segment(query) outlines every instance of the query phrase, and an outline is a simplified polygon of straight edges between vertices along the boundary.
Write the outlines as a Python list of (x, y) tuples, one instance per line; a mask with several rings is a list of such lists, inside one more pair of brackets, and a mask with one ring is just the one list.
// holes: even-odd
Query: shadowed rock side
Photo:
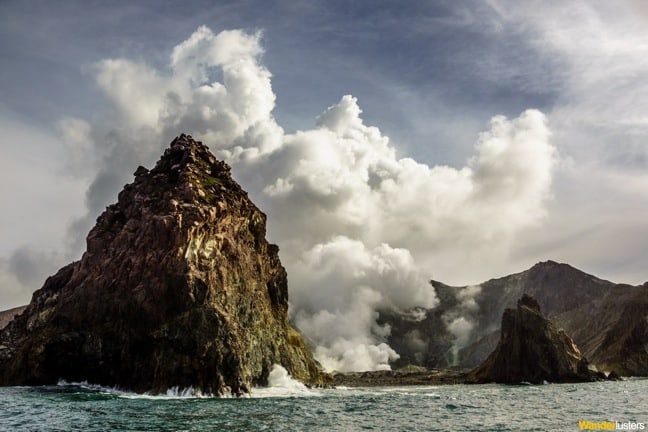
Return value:
[[(433, 368), (456, 367), (473, 368), (482, 363), (495, 348), (499, 339), (501, 318), (505, 309), (515, 307), (516, 301), (525, 293), (537, 300), (546, 316), (569, 334), (590, 362), (600, 370), (613, 371), (626, 376), (648, 376), (648, 283), (638, 286), (612, 283), (583, 272), (567, 264), (545, 261), (523, 272), (491, 280), (473, 287), (455, 287), (432, 281), (440, 304), (434, 309), (417, 311), (420, 319), (412, 319), (412, 315), (381, 311), (380, 324), (390, 324), (391, 333), (387, 341), (402, 357), (391, 366), (397, 368), (412, 364)], [(463, 318), (470, 326), (461, 339), (449, 331), (450, 324), (457, 318)]]
[(486, 359), (484, 363), (470, 373), (470, 378), (476, 382), (519, 383), (523, 382), (540, 383), (544, 381), (555, 382), (569, 382), (592, 381), (598, 379), (605, 379), (605, 375), (591, 372), (588, 367), (588, 361), (583, 357), (571, 338), (566, 333), (544, 317), (536, 300), (529, 296), (525, 295), (518, 301), (516, 309), (508, 309), (503, 313), (500, 340), (494, 352)]
[(60, 379), (90, 382), (138, 391), (162, 392), (173, 386), (213, 394), (243, 394), (252, 386), (265, 384), (273, 364), (283, 365), (294, 378), (311, 385), (322, 385), (326, 379), (298, 332), (291, 327), (287, 318), (287, 276), (278, 256), (278, 248), (265, 240), (265, 216), (231, 177), (229, 166), (215, 159), (206, 146), (182, 134), (172, 142), (154, 169), (137, 168), (134, 183), (125, 186), (116, 203), (107, 208), (87, 237), (87, 250), (80, 261), (68, 265), (46, 281), (42, 289), (36, 291), (25, 313), (13, 320), (0, 334), (0, 385), (32, 385), (56, 383)]

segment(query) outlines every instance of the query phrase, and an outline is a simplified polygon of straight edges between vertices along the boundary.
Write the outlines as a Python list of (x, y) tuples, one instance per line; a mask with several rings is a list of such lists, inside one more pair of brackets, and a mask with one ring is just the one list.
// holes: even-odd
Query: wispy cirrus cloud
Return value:
[[(561, 91), (552, 109), (547, 112), (555, 141), (559, 146), (564, 162), (557, 175), (556, 202), (551, 205), (551, 216), (544, 231), (529, 233), (529, 254), (537, 258), (539, 249), (548, 258), (563, 260), (587, 269), (595, 269), (603, 277), (640, 283), (646, 279), (642, 263), (646, 256), (646, 244), (635, 235), (648, 229), (648, 207), (646, 197), (648, 182), (648, 84), (642, 77), (648, 76), (648, 33), (646, 9), (643, 3), (634, 1), (614, 2), (573, 2), (553, 4), (537, 15), (538, 2), (526, 3), (491, 1), (505, 23), (517, 23), (525, 32), (524, 36), (542, 55), (551, 57), (558, 63)], [(526, 255), (525, 247), (519, 246), (517, 254)]]

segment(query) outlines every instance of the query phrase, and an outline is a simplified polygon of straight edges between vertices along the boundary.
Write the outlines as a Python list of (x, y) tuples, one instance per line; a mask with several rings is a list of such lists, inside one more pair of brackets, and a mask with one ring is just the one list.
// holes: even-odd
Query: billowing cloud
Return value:
[(453, 351), (456, 357), (457, 350), (467, 345), (471, 333), (474, 326), (475, 325), (464, 317), (459, 317), (451, 321), (448, 326), (448, 329), (452, 335), (456, 337), (456, 342), (453, 346)]
[(379, 368), (388, 368), (388, 361), (398, 358), (394, 351), (381, 341), (390, 334), (389, 326), (377, 326), (378, 310), (391, 310), (404, 311), (417, 306), (429, 308), (436, 306), (437, 300), (433, 287), (429, 285), (407, 250), (390, 248), (386, 243), (369, 250), (362, 242), (344, 237), (335, 237), (329, 242), (317, 245), (302, 255), (297, 265), (291, 266), (291, 295), (296, 324), (319, 345), (317, 355), (324, 366), (332, 370), (365, 370)]
[[(493, 120), (490, 128), (477, 139), (475, 156), (461, 169), (444, 166), (429, 166), (408, 158), (397, 158), (395, 149), (378, 128), (364, 125), (355, 97), (345, 95), (338, 104), (328, 108), (318, 120), (317, 128), (285, 136), (283, 145), (267, 157), (238, 164), (244, 183), (253, 184), (253, 195), (273, 217), (270, 221), (271, 232), (294, 261), (314, 244), (325, 243), (338, 234), (358, 240), (371, 247), (384, 243), (409, 250), (417, 261), (432, 269), (440, 269), (445, 276), (484, 264), (484, 259), (504, 259), (509, 243), (520, 230), (536, 225), (545, 215), (545, 203), (549, 195), (556, 155), (544, 115), (537, 110), (529, 110), (513, 121), (497, 115)], [(255, 173), (256, 177), (248, 182), (245, 172)]]
[[(88, 175), (90, 165), (96, 173), (86, 196), (89, 215), (74, 226), (85, 234), (92, 220), (128, 180), (137, 163), (151, 165), (163, 146), (182, 131), (206, 142), (214, 152), (233, 166), (233, 174), (268, 216), (269, 236), (280, 245), (282, 259), (289, 273), (291, 312), (297, 324), (317, 346), (316, 353), (326, 367), (339, 370), (383, 369), (399, 355), (383, 342), (391, 329), (375, 322), (380, 309), (405, 311), (415, 307), (434, 307), (437, 302), (433, 287), (427, 283), (433, 271), (453, 261), (452, 269), (464, 267), (466, 251), (472, 251), (474, 260), (504, 258), (518, 231), (537, 224), (544, 216), (556, 158), (545, 116), (537, 110), (524, 111), (517, 119), (494, 116), (489, 129), (476, 138), (475, 154), (464, 167), (430, 166), (408, 158), (398, 158), (396, 149), (378, 127), (365, 125), (357, 99), (347, 94), (318, 117), (312, 128), (287, 135), (271, 115), (275, 102), (270, 73), (261, 63), (261, 35), (234, 30), (214, 34), (204, 26), (173, 49), (167, 69), (158, 70), (149, 65), (124, 59), (106, 59), (87, 69), (115, 108), (110, 124), (84, 119), (63, 119), (59, 127), (71, 153), (70, 160), (78, 175)], [(458, 322), (450, 327), (462, 332), (467, 329)]]

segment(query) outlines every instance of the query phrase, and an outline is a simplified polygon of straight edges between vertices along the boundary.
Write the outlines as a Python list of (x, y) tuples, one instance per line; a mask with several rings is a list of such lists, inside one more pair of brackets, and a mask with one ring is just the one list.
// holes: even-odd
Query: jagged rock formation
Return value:
[(279, 260), (278, 247), (265, 240), (266, 216), (251, 202), (246, 193), (231, 177), (229, 166), (215, 158), (204, 145), (183, 134), (174, 140), (153, 169), (137, 168), (134, 183), (125, 186), (116, 203), (107, 208), (87, 237), (87, 250), (80, 261), (69, 264), (47, 280), (35, 294), (25, 313), (13, 320), (0, 334), (0, 385), (31, 385), (55, 383), (60, 379), (90, 382), (143, 392), (161, 392), (175, 386), (213, 394), (231, 393), (236, 395), (247, 392), (251, 386), (265, 383), (273, 364), (281, 364), (295, 378), (312, 385), (323, 384), (325, 378), (298, 332), (290, 326), (287, 317), (287, 275)]
[(518, 301), (516, 309), (506, 309), (502, 317), (501, 336), (495, 351), (478, 368), (471, 372), (470, 376), (476, 382), (518, 383), (523, 382), (540, 383), (544, 381), (555, 382), (568, 382), (591, 381), (597, 379), (604, 379), (605, 375), (598, 375), (588, 370), (588, 361), (583, 357), (571, 338), (563, 330), (559, 329), (542, 315), (539, 304), (530, 296), (525, 295)]
[[(420, 320), (413, 320), (411, 315), (402, 315), (391, 312), (381, 312), (381, 323), (391, 325), (391, 334), (387, 342), (402, 356), (392, 367), (416, 364), (430, 368), (455, 366), (473, 368), (482, 363), (498, 344), (501, 317), (506, 308), (514, 307), (517, 301), (524, 293), (536, 298), (548, 318), (567, 332), (594, 366), (603, 371), (615, 371), (624, 376), (648, 376), (648, 283), (640, 286), (617, 284), (597, 278), (565, 264), (549, 261), (540, 263), (523, 272), (488, 281), (473, 287), (455, 287), (432, 281), (441, 304), (434, 309), (419, 312)], [(452, 321), (462, 317), (471, 327), (462, 341), (448, 330)]]

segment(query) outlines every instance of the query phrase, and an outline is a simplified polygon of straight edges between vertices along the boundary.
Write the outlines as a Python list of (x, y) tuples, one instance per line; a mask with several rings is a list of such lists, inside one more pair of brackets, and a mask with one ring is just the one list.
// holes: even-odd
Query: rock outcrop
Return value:
[[(474, 286), (456, 287), (432, 281), (440, 302), (435, 309), (417, 311), (422, 319), (412, 320), (410, 315), (391, 312), (381, 312), (381, 324), (388, 324), (392, 331), (386, 342), (402, 356), (391, 366), (396, 368), (412, 364), (433, 368), (455, 366), (472, 369), (482, 363), (495, 348), (499, 339), (501, 318), (505, 309), (515, 307), (517, 300), (525, 293), (537, 300), (547, 318), (566, 331), (593, 365), (601, 371), (615, 371), (624, 376), (648, 376), (648, 283), (637, 286), (613, 283), (588, 274), (569, 265), (546, 260), (525, 271), (489, 281)], [(449, 330), (456, 319), (462, 319), (465, 331), (460, 339)]]
[(268, 243), (265, 238), (266, 217), (251, 201), (244, 190), (231, 178), (229, 166), (215, 158), (204, 145), (183, 134), (174, 140), (153, 169), (137, 168), (134, 183), (125, 186), (116, 203), (107, 208), (87, 237), (87, 249), (80, 261), (69, 264), (47, 280), (42, 288), (35, 292), (27, 310), (0, 332), (0, 385), (34, 385), (55, 383), (60, 379), (89, 382), (142, 392), (162, 392), (173, 387), (211, 394), (243, 394), (255, 385), (265, 384), (273, 364), (280, 364), (295, 378), (309, 385), (324, 385), (325, 378), (299, 333), (287, 321), (287, 275), (279, 259), (277, 246)]
[(597, 374), (589, 370), (588, 361), (583, 357), (571, 338), (563, 330), (559, 329), (542, 315), (539, 304), (530, 296), (525, 295), (518, 301), (516, 309), (508, 309), (503, 313), (500, 340), (494, 352), (477, 368), (469, 375), (476, 382), (518, 383), (525, 382), (533, 383), (554, 382), (572, 382), (591, 381), (605, 378), (604, 374)]

